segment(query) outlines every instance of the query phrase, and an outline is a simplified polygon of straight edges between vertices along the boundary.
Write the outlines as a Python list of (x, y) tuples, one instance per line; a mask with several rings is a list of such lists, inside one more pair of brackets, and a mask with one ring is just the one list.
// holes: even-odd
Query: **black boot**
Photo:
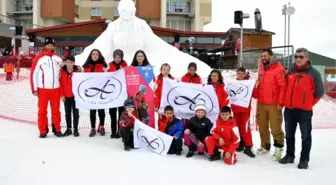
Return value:
[(189, 151), (186, 156), (186, 158), (190, 158), (194, 156), (194, 151)]
[(78, 137), (79, 135), (78, 129), (74, 129), (74, 133), (73, 133), (75, 137)]
[(60, 132), (55, 132), (55, 136), (58, 137), (63, 137), (63, 134)]
[(290, 156), (286, 154), (283, 158), (279, 160), (279, 163), (282, 164), (294, 163), (294, 161), (295, 157), (291, 156)]
[(244, 150), (245, 146), (245, 144), (243, 140), (241, 140), (239, 145), (236, 150), (238, 152), (240, 152)]
[(182, 154), (181, 151), (176, 151), (176, 155), (179, 156)]
[(299, 165), (298, 163), (298, 168), (301, 169), (308, 169), (308, 161), (304, 160), (300, 160)]
[(47, 136), (47, 134), (40, 134), (39, 138), (46, 138)]
[(244, 155), (245, 154), (250, 157), (253, 158), (255, 157), (255, 154), (252, 152), (251, 147), (245, 147), (244, 151)]
[(112, 132), (110, 136), (111, 140), (112, 139), (116, 138), (116, 133), (114, 132)]
[(131, 149), (131, 147), (126, 143), (124, 143), (124, 150), (126, 151), (130, 151)]
[(56, 127), (55, 129), (54, 123), (50, 124), (52, 125), (52, 131), (56, 136), (57, 131), (56, 133)]
[(90, 137), (94, 137), (96, 135), (96, 131), (93, 127), (93, 129), (91, 129), (89, 136)]
[(121, 137), (119, 133), (119, 131), (117, 131), (115, 137), (117, 139)]
[(72, 130), (68, 128), (67, 130), (66, 128), (66, 130), (63, 135), (63, 136), (67, 136), (72, 135)]
[(221, 156), (219, 151), (220, 150), (216, 149), (215, 148), (214, 153), (211, 157), (210, 155), (209, 160), (211, 161), (215, 161), (220, 160)]

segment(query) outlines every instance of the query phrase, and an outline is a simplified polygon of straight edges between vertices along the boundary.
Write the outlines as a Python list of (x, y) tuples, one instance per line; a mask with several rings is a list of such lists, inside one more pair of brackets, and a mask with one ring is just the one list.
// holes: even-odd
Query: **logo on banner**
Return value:
[(233, 84), (229, 84), (225, 87), (227, 87), (226, 90), (228, 93), (230, 97), (231, 98), (237, 100), (241, 100), (245, 98), (249, 95), (249, 90), (248, 86), (245, 85), (241, 83), (231, 83)]
[(121, 82), (117, 79), (113, 77), (109, 77), (107, 78), (102, 78), (98, 81), (100, 82), (104, 82), (100, 84), (96, 84), (97, 80), (96, 78), (89, 78), (81, 82), (78, 87), (78, 94), (81, 99), (86, 102), (93, 104), (106, 104), (111, 102), (115, 100), (121, 95), (122, 91), (122, 86)]
[(181, 106), (190, 110), (194, 112), (197, 103), (201, 103), (206, 105), (207, 107), (207, 113), (211, 112), (214, 108), (214, 106), (213, 102), (208, 94), (201, 90), (197, 89), (193, 89), (192, 92), (188, 93), (188, 95), (182, 94), (184, 95), (180, 95), (185, 91), (182, 86), (172, 88), (168, 93), (167, 96), (167, 100), (168, 104), (174, 107), (181, 107)]
[(138, 140), (145, 144), (150, 150), (156, 153), (161, 154), (165, 151), (166, 147), (165, 146), (164, 140), (156, 134), (149, 130), (145, 129), (139, 129), (137, 132), (137, 136)]

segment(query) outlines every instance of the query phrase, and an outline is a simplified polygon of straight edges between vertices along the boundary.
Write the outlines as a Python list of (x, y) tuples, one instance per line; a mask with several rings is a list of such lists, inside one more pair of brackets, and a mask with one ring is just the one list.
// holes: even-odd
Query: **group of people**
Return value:
[[(295, 62), (287, 72), (279, 62), (273, 61), (273, 54), (271, 49), (262, 50), (261, 54), (259, 71), (255, 86), (253, 90), (252, 97), (257, 99), (257, 120), (261, 142), (261, 147), (257, 150), (257, 154), (261, 155), (269, 152), (271, 148), (271, 141), (270, 136), (272, 133), (275, 150), (272, 158), (282, 164), (293, 163), (295, 156), (295, 133), (298, 122), (302, 136), (302, 148), (300, 161), (298, 165), (298, 169), (308, 169), (311, 146), (312, 114), (313, 107), (324, 94), (323, 84), (319, 72), (313, 68), (308, 58), (308, 51), (303, 48), (298, 48), (295, 54)], [(173, 137), (173, 141), (167, 154), (181, 155), (183, 142), (189, 149), (186, 157), (192, 157), (196, 151), (201, 155), (207, 153), (210, 161), (218, 160), (222, 157), (219, 149), (223, 150), (223, 157), (226, 164), (233, 164), (237, 163), (236, 151), (241, 152), (253, 158), (255, 155), (252, 150), (253, 145), (249, 119), (250, 119), (251, 105), (247, 108), (235, 105), (229, 106), (229, 97), (225, 90), (225, 86), (221, 72), (217, 70), (212, 70), (205, 83), (212, 85), (216, 93), (220, 110), (220, 115), (215, 123), (211, 123), (206, 114), (206, 105), (197, 102), (195, 110), (195, 116), (187, 120), (174, 117), (174, 106), (165, 106), (163, 115), (159, 115), (158, 130)], [(44, 49), (34, 59), (31, 72), (31, 85), (33, 94), (38, 96), (38, 124), (41, 138), (45, 138), (48, 132), (47, 119), (47, 105), (50, 100), (55, 136), (59, 137), (71, 135), (73, 130), (74, 136), (79, 136), (78, 128), (79, 118), (78, 110), (75, 106), (75, 100), (72, 91), (71, 77), (74, 72), (113, 72), (128, 66), (123, 59), (123, 51), (115, 50), (113, 54), (114, 61), (107, 63), (99, 50), (93, 49), (82, 67), (76, 66), (74, 56), (68, 56), (63, 64), (62, 58), (54, 52), (54, 40), (46, 37)], [(122, 138), (125, 150), (129, 151), (133, 147), (133, 129), (135, 118), (142, 120), (139, 110), (142, 106), (135, 97), (128, 97), (123, 107), (108, 109), (111, 117), (111, 138)], [(160, 73), (155, 80), (156, 84), (154, 95), (155, 112), (159, 110), (164, 78), (176, 79), (170, 74), (171, 66), (167, 63), (163, 63), (160, 69)], [(105, 110), (90, 110), (91, 131), (89, 136), (93, 137), (97, 133), (104, 135)], [(181, 78), (181, 82), (202, 84), (202, 80), (197, 74), (197, 63), (190, 62), (187, 73)], [(144, 52), (139, 50), (134, 56), (131, 66), (146, 66), (150, 65)], [(65, 133), (61, 134), (60, 121), (60, 100), (64, 101), (67, 127)], [(247, 70), (241, 66), (237, 71), (236, 76), (237, 80), (248, 80)], [(282, 116), (283, 107), (285, 107), (284, 113), (286, 138), (282, 129)], [(282, 157), (285, 137), (287, 146), (286, 156)], [(99, 124), (96, 130), (96, 115), (98, 111)], [(73, 115), (73, 128), (71, 121), (71, 111)]]

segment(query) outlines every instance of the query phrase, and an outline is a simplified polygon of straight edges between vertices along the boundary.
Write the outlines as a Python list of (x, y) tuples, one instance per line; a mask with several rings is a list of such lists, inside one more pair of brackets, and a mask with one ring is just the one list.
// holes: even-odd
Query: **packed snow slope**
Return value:
[(121, 0), (118, 7), (120, 17), (116, 20), (108, 24), (107, 28), (92, 44), (85, 48), (82, 54), (76, 56), (76, 63), (83, 65), (93, 49), (98, 49), (101, 51), (107, 62), (113, 61), (113, 50), (120, 49), (124, 51), (124, 60), (130, 65), (137, 50), (144, 50), (151, 65), (154, 66), (154, 71), (157, 76), (159, 74), (161, 64), (168, 63), (172, 66), (171, 74), (174, 76), (182, 76), (186, 71), (188, 65), (191, 61), (197, 63), (199, 69), (199, 76), (205, 77), (210, 73), (211, 69), (208, 65), (198, 59), (180, 51), (178, 49), (167, 43), (154, 34), (150, 26), (143, 20), (135, 16), (136, 9), (133, 1), (129, 0)]
[[(133, 150), (129, 152), (124, 151), (120, 140), (112, 140), (108, 136), (102, 137), (89, 138), (87, 133), (82, 130), (79, 138), (70, 137), (56, 138), (50, 135), (47, 139), (39, 139), (37, 126), (15, 122), (11, 122), (0, 119), (0, 185), (7, 185), (91, 185), (95, 184), (104, 185), (173, 185), (210, 185), (214, 184), (251, 185), (269, 184), (276, 185), (329, 185), (336, 184), (336, 161), (334, 155), (336, 151), (336, 130), (313, 130), (313, 145), (309, 170), (299, 170), (296, 166), (299, 160), (300, 140), (299, 129), (297, 136), (296, 164), (282, 165), (272, 160), (271, 153), (252, 159), (238, 152), (238, 162), (236, 166), (225, 165), (222, 161), (210, 162), (203, 156), (197, 156), (188, 159), (184, 156), (188, 150), (184, 149), (182, 156), (161, 156), (142, 149)], [(255, 146), (259, 146), (259, 140), (258, 133), (253, 132)]]

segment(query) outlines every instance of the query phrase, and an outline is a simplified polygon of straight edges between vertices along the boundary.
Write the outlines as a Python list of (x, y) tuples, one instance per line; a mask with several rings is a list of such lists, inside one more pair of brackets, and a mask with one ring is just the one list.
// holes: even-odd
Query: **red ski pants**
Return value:
[(241, 137), (241, 140), (244, 141), (246, 147), (251, 147), (253, 146), (252, 135), (250, 125), (250, 112), (241, 112), (237, 113), (234, 113), (234, 117), (236, 120), (236, 124), (239, 130), (239, 133)]
[(60, 110), (60, 89), (38, 89), (38, 127), (41, 134), (46, 134), (47, 130), (48, 121), (47, 114), (48, 103), (50, 102), (51, 112), (52, 116), (51, 117), (52, 122), (55, 126), (56, 132), (60, 132), (61, 131), (60, 124), (61, 119)]
[(211, 136), (210, 136), (205, 139), (205, 144), (208, 150), (208, 155), (210, 156), (214, 155), (214, 152), (215, 148), (218, 148), (223, 150), (223, 158), (225, 163), (229, 165), (232, 165), (236, 164), (237, 160), (237, 157), (235, 152), (233, 153), (231, 153), (231, 157), (229, 158), (225, 158), (225, 155), (228, 151), (230, 146), (229, 144), (225, 144), (222, 146), (220, 146), (218, 141), (215, 137)]

